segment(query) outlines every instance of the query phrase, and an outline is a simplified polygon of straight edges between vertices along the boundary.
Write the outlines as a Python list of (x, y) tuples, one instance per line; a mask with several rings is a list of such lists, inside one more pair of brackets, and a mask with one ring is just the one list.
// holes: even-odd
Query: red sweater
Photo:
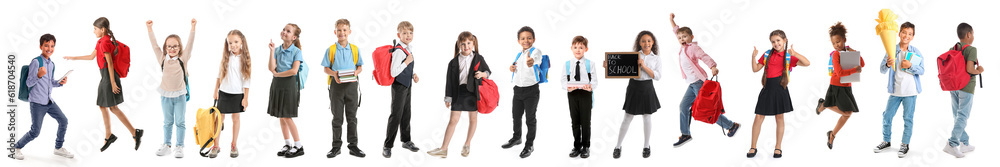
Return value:
[[(832, 55), (831, 60), (832, 58), (833, 68), (832, 75), (830, 80), (830, 84), (835, 86), (846, 87), (852, 87), (851, 83), (841, 83), (840, 79), (841, 77), (850, 75), (858, 72), (856, 68), (846, 69), (841, 68), (840, 60), (840, 56), (839, 52), (834, 52)], [(864, 67), (865, 65), (863, 58), (861, 56), (860, 61), (861, 67)]]

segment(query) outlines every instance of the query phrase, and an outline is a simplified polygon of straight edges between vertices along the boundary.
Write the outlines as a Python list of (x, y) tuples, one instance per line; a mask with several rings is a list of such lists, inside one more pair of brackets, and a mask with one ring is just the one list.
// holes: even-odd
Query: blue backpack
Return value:
[[(588, 79), (588, 80), (592, 80), (592, 74), (590, 73), (591, 69), (591, 63), (589, 59), (586, 59), (584, 63), (585, 63)], [(570, 64), (571, 60), (565, 62), (566, 72), (568, 76), (569, 74), (570, 69), (571, 71)], [(569, 77), (567, 77), (567, 81), (569, 81)]]
[[(547, 83), (548, 81), (548, 71), (551, 65), (550, 66), (549, 56), (547, 55), (542, 55), (541, 61), (538, 65), (534, 65), (533, 68), (535, 75), (536, 81), (538, 81), (538, 83)], [(516, 64), (516, 62), (522, 54), (520, 53), (519, 52), (513, 64)], [(533, 46), (529, 51), (529, 55), (530, 57), (535, 49)], [(512, 74), (512, 81), (513, 79), (513, 75), (515, 74)]]
[[(186, 101), (190, 101), (191, 94), (190, 87), (188, 82), (188, 78), (185, 66), (184, 67), (184, 63), (182, 60), (178, 59), (179, 65), (181, 66), (182, 72), (183, 77), (184, 75), (184, 80), (187, 93), (185, 96), (186, 96)], [(166, 58), (162, 61), (161, 62), (161, 71), (163, 70)]]
[[(32, 89), (31, 87), (27, 87), (26, 84), (26, 78), (30, 76), (29, 71), (30, 62), (29, 61), (29, 65), (24, 65), (21, 67), (20, 78), (19, 86), (20, 88), (18, 91), (18, 99), (22, 101), (28, 102), (29, 95)], [(38, 62), (39, 64), (39, 68), (44, 67), (45, 61), (44, 63), (44, 58), (41, 56), (39, 56), (35, 58)], [(55, 68), (53, 66), (53, 72)]]

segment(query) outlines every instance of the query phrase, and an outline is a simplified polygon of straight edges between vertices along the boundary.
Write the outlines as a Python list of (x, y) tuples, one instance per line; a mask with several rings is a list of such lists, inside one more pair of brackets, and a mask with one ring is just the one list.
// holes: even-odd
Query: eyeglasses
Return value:
[(166, 46), (168, 49), (179, 49), (180, 47), (180, 45), (170, 45)]

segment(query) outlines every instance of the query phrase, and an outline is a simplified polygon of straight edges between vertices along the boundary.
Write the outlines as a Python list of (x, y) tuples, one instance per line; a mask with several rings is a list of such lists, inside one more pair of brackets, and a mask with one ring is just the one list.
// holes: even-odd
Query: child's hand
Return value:
[(38, 77), (40, 78), (45, 75), (47, 74), (47, 69), (43, 67), (39, 67), (38, 72)]
[(787, 51), (787, 53), (789, 53), (793, 55), (797, 55), (798, 53), (794, 51), (794, 45), (789, 45), (789, 47)]
[(752, 55), (755, 60), (756, 58), (756, 57), (758, 54), (758, 50), (755, 45), (754, 48)]
[(119, 94), (120, 92), (120, 87), (117, 86), (117, 85), (113, 83), (111, 84), (112, 88), (112, 92), (115, 94)]
[(588, 85), (585, 85), (583, 89), (587, 91), (588, 91), (592, 92), (592, 88), (590, 84), (586, 84)]
[(362, 72), (361, 69), (358, 69), (354, 71), (354, 76), (360, 76), (358, 75)]
[(980, 73), (984, 72), (984, 70), (983, 66), (979, 65), (978, 65), (977, 69), (979, 72)]
[(905, 69), (907, 69), (911, 67), (912, 65), (912, 63), (911, 62), (907, 60), (903, 60), (901, 63), (901, 67)]
[(862, 72), (862, 66), (858, 66), (854, 67), (854, 70), (855, 68), (858, 73)]
[(716, 75), (720, 72), (719, 71), (716, 67), (711, 67), (712, 75), (714, 76), (718, 76)]
[(511, 72), (515, 72), (516, 70), (516, 65), (511, 65), (509, 68), (509, 69)]
[(339, 76), (339, 72), (335, 71), (333, 72), (336, 74), (338, 74), (338, 75), (334, 75), (331, 77), (333, 77), (335, 82), (339, 84), (341, 84), (341, 82), (339, 78)]
[(475, 73), (475, 77), (478, 79), (487, 78), (488, 76), (487, 77), (486, 73), (478, 71)]
[(533, 65), (534, 61), (534, 59), (530, 57), (530, 54), (529, 57), (527, 57), (526, 61), (526, 65), (530, 67), (531, 66)]
[(675, 15), (676, 14), (672, 13), (670, 15), (670, 20), (673, 21), (675, 17)]
[(192, 18), (191, 22), (191, 26), (194, 27), (196, 26), (197, 22), (197, 20), (193, 18)]
[(218, 100), (219, 94), (220, 93), (216, 90), (213, 94), (213, 99)]
[(445, 102), (445, 106), (449, 108), (450, 108), (450, 102)]
[(153, 21), (151, 20), (147, 20), (146, 23), (147, 30), (152, 31)]
[(639, 58), (637, 62), (639, 67), (641, 67), (639, 68), (645, 67), (644, 60), (641, 58)]
[(411, 55), (407, 55), (407, 57), (405, 59), (403, 63), (406, 64), (408, 64), (412, 62), (413, 60), (413, 56)]
[(418, 78), (417, 74), (413, 74), (413, 79), (414, 83), (418, 83), (419, 81), (419, 76)]
[(63, 78), (59, 83), (59, 84), (64, 85), (66, 84), (68, 77), (67, 78)]
[(607, 60), (603, 61), (603, 67), (606, 68), (607, 68)]
[(268, 45), (269, 49), (273, 52), (275, 48), (275, 44), (273, 43), (273, 39), (271, 39), (269, 44)]
[(243, 110), (245, 111), (248, 106), (248, 98), (246, 98), (244, 97), (242, 101)]

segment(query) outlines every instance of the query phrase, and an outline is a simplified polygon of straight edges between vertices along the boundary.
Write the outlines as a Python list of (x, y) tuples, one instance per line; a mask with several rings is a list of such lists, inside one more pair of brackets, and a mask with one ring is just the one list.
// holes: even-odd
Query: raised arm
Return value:
[(158, 45), (152, 28), (153, 24), (153, 20), (147, 20), (146, 22), (146, 26), (152, 50), (154, 51), (154, 56), (156, 56), (156, 59), (155, 59), (157, 63), (161, 63), (164, 58), (164, 54), (161, 49)]
[(181, 55), (180, 59), (187, 63), (191, 56), (192, 49), (194, 45), (195, 33), (197, 21), (196, 19), (192, 18), (191, 23), (191, 29), (189, 35), (188, 40), (185, 46), (187, 46), (186, 47), (181, 54)]
[(794, 51), (794, 45), (789, 45), (789, 49), (788, 52), (792, 53), (792, 56), (795, 56), (798, 60), (797, 66), (800, 66), (807, 67), (811, 64), (809, 60), (804, 56)]
[(751, 62), (752, 64), (752, 71), (755, 72), (759, 72), (764, 66), (764, 65), (759, 63), (756, 57), (758, 53), (758, 51), (756, 47), (754, 45), (754, 50), (753, 50)]

